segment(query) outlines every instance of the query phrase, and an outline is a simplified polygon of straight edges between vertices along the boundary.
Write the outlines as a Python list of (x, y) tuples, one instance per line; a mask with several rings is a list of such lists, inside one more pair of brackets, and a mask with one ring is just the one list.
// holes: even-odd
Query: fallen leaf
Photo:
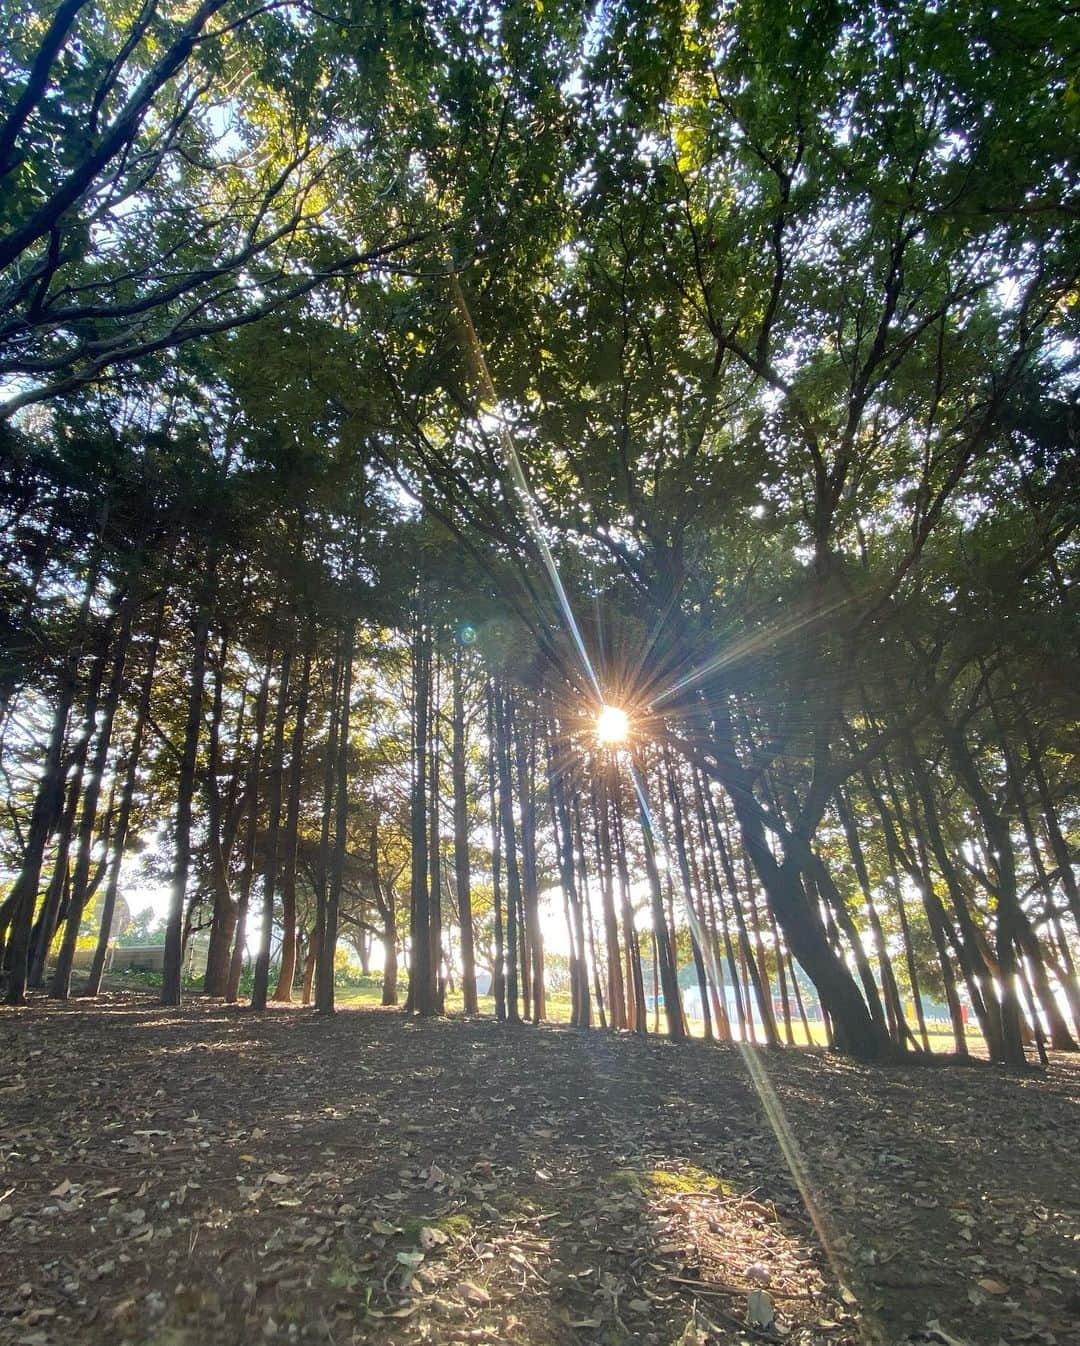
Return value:
[(978, 1286), (986, 1293), (990, 1295), (1003, 1295), (1007, 1293), (1009, 1288), (1008, 1285), (992, 1277), (984, 1277), (977, 1281)]
[(932, 1319), (927, 1322), (926, 1331), (945, 1346), (971, 1346), (967, 1340), (951, 1334), (942, 1327), (938, 1319)]
[(774, 1311), (770, 1296), (764, 1290), (754, 1290), (748, 1295), (746, 1319), (747, 1325), (753, 1327), (767, 1328), (774, 1322)]

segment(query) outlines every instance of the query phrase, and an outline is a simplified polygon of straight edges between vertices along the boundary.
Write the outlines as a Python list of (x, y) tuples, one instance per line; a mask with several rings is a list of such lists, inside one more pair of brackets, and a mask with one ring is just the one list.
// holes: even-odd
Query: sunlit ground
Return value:
[[(321, 1346), (397, 1346), (419, 1341), (510, 1342), (530, 1346), (704, 1346), (763, 1337), (805, 1346), (858, 1346), (914, 1340), (932, 1318), (957, 1341), (1065, 1342), (1076, 1273), (1070, 1254), (1080, 1236), (1080, 1183), (1069, 1146), (1080, 1100), (1076, 1062), (1056, 1056), (1046, 1077), (978, 1068), (872, 1068), (831, 1056), (741, 1051), (554, 1028), (507, 1031), (487, 1019), (415, 1021), (396, 1013), (344, 1012), (327, 1021), (294, 1007), (263, 1015), (193, 998), (179, 1010), (163, 1010), (146, 991), (91, 1006), (40, 1001), (25, 1010), (0, 1010), (0, 1058), (14, 1064), (0, 1087), (0, 1346), (203, 1346), (212, 1341), (298, 1342)], [(745, 1330), (750, 1298), (759, 1288), (782, 1336)]]

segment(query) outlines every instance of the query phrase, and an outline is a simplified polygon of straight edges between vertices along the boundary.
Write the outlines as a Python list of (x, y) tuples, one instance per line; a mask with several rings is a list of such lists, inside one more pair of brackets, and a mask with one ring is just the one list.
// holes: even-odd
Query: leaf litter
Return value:
[(234, 1342), (358, 1343), (467, 1342), (549, 1346), (699, 1346), (767, 1341), (802, 1346), (915, 1343), (1062, 1346), (1080, 1339), (1080, 1192), (1072, 1156), (1080, 1086), (1076, 1061), (1056, 1056), (1045, 1078), (957, 1067), (871, 1069), (821, 1054), (771, 1053), (760, 1057), (805, 1161), (815, 1201), (828, 1216), (819, 1236), (737, 1050), (552, 1028), (509, 1030), (484, 1021), (411, 1024), (393, 1011), (344, 1011), (327, 1024), (296, 1008), (258, 1015), (208, 1002), (165, 1013), (138, 996), (111, 996), (95, 1007), (42, 1004), (0, 1015), (1, 1059), (15, 1063), (0, 1119), (0, 1346), (208, 1346)]

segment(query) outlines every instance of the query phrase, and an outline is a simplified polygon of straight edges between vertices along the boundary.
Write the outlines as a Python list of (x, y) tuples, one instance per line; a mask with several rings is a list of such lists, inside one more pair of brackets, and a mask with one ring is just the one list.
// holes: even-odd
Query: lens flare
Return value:
[(601, 745), (612, 746), (622, 744), (627, 740), (630, 728), (627, 713), (617, 706), (604, 705), (596, 720), (596, 736)]

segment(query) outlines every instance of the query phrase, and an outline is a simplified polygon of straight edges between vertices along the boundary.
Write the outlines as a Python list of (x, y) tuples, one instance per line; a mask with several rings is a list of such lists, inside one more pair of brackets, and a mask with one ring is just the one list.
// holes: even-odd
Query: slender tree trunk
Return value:
[(645, 800), (643, 778), (640, 765), (636, 760), (632, 766), (637, 775), (637, 788), (646, 872), (648, 882), (660, 986), (663, 993), (668, 1037), (674, 1042), (685, 1039), (684, 1023), (674, 953), (669, 936), (665, 916), (656, 853), (656, 841), (653, 824)]
[(117, 821), (113, 830), (109, 876), (103, 902), (99, 935), (84, 995), (92, 998), (99, 993), (111, 936), (120, 877), (133, 808), (143, 736), (150, 706), (159, 652), (165, 604), (162, 598), (157, 610), (146, 667), (140, 689), (131, 741), (127, 756)]
[(100, 570), (100, 545), (96, 544), (75, 623), (55, 705), (42, 769), (32, 809), (21, 866), (8, 899), (10, 913), (8, 933), (4, 948), (5, 1002), (16, 1005), (24, 1003), (28, 973), (31, 935), (45, 851), (64, 801), (64, 743), (78, 684), (78, 666), (86, 636), (87, 621)]
[[(45, 892), (45, 897), (33, 926), (29, 959), (29, 984), (34, 990), (45, 987), (47, 962), (56, 931), (66, 917), (71, 891), (71, 846), (75, 838), (76, 825), (88, 750), (91, 718), (88, 712), (83, 718), (83, 729), (67, 754), (70, 759), (65, 797), (55, 828), (56, 844), (50, 879)], [(96, 714), (96, 693), (88, 703), (87, 710)]]
[(495, 709), (496, 693), (493, 684), (489, 681), (486, 695), (487, 701), (488, 777), (490, 801), (490, 825), (492, 837), (492, 851), (493, 917), (495, 952), (492, 982), (496, 1021), (506, 1020), (506, 1002), (504, 973), (505, 961), (501, 884), (501, 811), (498, 799), (498, 787), (496, 762), (497, 744), (496, 713)]
[(461, 945), (462, 985), (464, 1014), (471, 1015), (478, 1013), (475, 971), (474, 937), (472, 919), (466, 762), (466, 743), (464, 697), (462, 670), (464, 656), (460, 647), (455, 649), (452, 668), (452, 767), (455, 882)]
[[(1058, 1006), (1046, 975), (1043, 953), (1029, 919), (1018, 902), (1016, 910), (1019, 946), (1032, 965), (1031, 975), (1039, 1002), (1050, 1026), (1052, 1046), (1057, 1050), (1076, 1051), (1077, 1045)], [(996, 698), (991, 694), (990, 699), (991, 712), (998, 732), (1009, 792), (1021, 822), (1026, 842), (1047, 907), (1052, 910), (1052, 900), (1027, 807), (1017, 762), (1009, 742), (1009, 737), (1001, 718)], [(1080, 991), (1069, 969), (1058, 969), (1058, 977), (1070, 1006), (1075, 1024), (1080, 1029)], [(1067, 964), (1071, 962), (1067, 941), (1062, 936), (1061, 943)]]
[[(213, 905), (203, 985), (204, 993), (215, 996), (224, 994), (227, 984), (229, 952), (235, 930), (236, 908), (229, 881), (229, 858), (226, 840), (226, 811), (219, 783), (221, 730), (224, 713), (224, 675), (228, 652), (228, 634), (222, 632), (215, 673), (206, 767), (207, 804), (207, 842)], [(242, 712), (237, 723), (236, 756), (238, 760), (243, 721)]]
[(689, 863), (682, 801), (669, 753), (665, 753), (665, 762), (676, 856), (683, 888), (685, 904), (689, 920), (692, 953), (702, 1009), (703, 1031), (706, 1040), (712, 1040), (713, 1034), (709, 997), (709, 987), (702, 944), (706, 937), (696, 906), (694, 887)]
[(496, 757), (499, 775), (500, 818), (505, 852), (507, 887), (505, 939), (506, 949), (506, 984), (507, 1018), (510, 1023), (520, 1023), (518, 1001), (518, 917), (521, 910), (521, 888), (517, 854), (517, 842), (512, 800), (509, 725), (509, 709), (505, 695), (500, 689), (496, 689), (495, 704)]
[(372, 824), (370, 840), (370, 858), (376, 902), (383, 920), (382, 942), (383, 946), (383, 981), (381, 1002), (383, 1006), (396, 1006), (398, 1002), (397, 984), (398, 978), (397, 949), (396, 896), (392, 886), (384, 886), (381, 879), (378, 843), (378, 832), (379, 820), (376, 806), (376, 815)]
[(337, 945), (339, 908), (347, 843), (348, 807), (348, 761), (350, 744), (352, 683), (356, 633), (356, 619), (349, 618), (343, 638), (344, 655), (336, 739), (334, 834), (325, 910), (325, 922), (320, 938), (316, 984), (316, 1012), (322, 1015), (333, 1015), (335, 1007), (335, 960)]
[(259, 943), (255, 963), (251, 1007), (257, 1011), (265, 1011), (268, 997), (274, 906), (279, 858), (279, 843), (285, 731), (288, 711), (293, 650), (291, 643), (286, 649), (282, 658), (269, 768), (267, 822), (262, 887), (262, 906)]
[(313, 875), (316, 903), (316, 913), (313, 942), (316, 951), (313, 978), (317, 981), (320, 954), (325, 938), (332, 819), (333, 815), (335, 773), (337, 762), (337, 739), (344, 653), (342, 633), (339, 629), (331, 667), (326, 741), (323, 754), (320, 833)]
[[(134, 612), (134, 599), (129, 595), (123, 599), (124, 612), (115, 652), (112, 672), (106, 693), (101, 724), (82, 801), (76, 856), (67, 920), (50, 988), (52, 998), (67, 999), (70, 992), (71, 971), (81, 922), (89, 894), (94, 837), (100, 794), (112, 739), (112, 730), (124, 683), (124, 672)], [(96, 718), (96, 695), (93, 716), (88, 715), (88, 731)]]
[(438, 645), (434, 643), (428, 648), (431, 665), (428, 742), (430, 746), (428, 757), (430, 786), (428, 798), (429, 818), (428, 842), (430, 849), (429, 875), (429, 907), (430, 953), (435, 1011), (440, 1014), (444, 1012), (446, 983), (443, 941), (442, 896), (443, 877), (440, 808), (440, 774), (442, 745), (439, 714), (440, 696), (440, 665)]
[[(709, 988), (717, 1038), (723, 1042), (731, 1042), (731, 1032), (726, 1002), (726, 985), (718, 936), (714, 895), (706, 861), (699, 860), (693, 826), (694, 816), (687, 805), (685, 809), (687, 850), (694, 889), (698, 896), (698, 915), (701, 928), (702, 950), (707, 966)], [(705, 832), (704, 809), (695, 788), (697, 812), (698, 842)], [(694, 783), (697, 787), (697, 776), (695, 771)]]
[(318, 955), (318, 940), (317, 931), (313, 928), (308, 935), (303, 963), (301, 1002), (304, 1007), (310, 1006), (312, 999)]
[[(1003, 1060), (1005, 1049), (1000, 999), (994, 985), (994, 978), (980, 947), (980, 936), (967, 905), (967, 899), (942, 834), (930, 779), (918, 756), (913, 743), (909, 743), (907, 756), (915, 794), (921, 804), (926, 836), (948, 890), (951, 904), (959, 925), (959, 933), (951, 932), (951, 923), (934, 888), (926, 845), (918, 825), (914, 803), (909, 807), (922, 879), (921, 889), (928, 916), (943, 937), (950, 938), (968, 986), (969, 995), (993, 1060)], [(958, 1023), (954, 1016), (954, 1032), (963, 1033), (962, 1017)], [(950, 1013), (959, 1014), (958, 1006), (950, 1006)], [(897, 816), (902, 828), (903, 822), (897, 807)]]
[(267, 650), (264, 672), (256, 703), (254, 739), (246, 789), (247, 801), (247, 821), (243, 846), (243, 857), (237, 907), (233, 947), (223, 983), (219, 981), (220, 970), (215, 966), (212, 986), (220, 985), (227, 1001), (231, 1003), (237, 1000), (246, 944), (247, 915), (254, 872), (256, 841), (260, 811), (260, 791), (261, 769), (272, 665), (272, 650)]
[(766, 903), (767, 912), (773, 944), (784, 1024), (785, 1038), (788, 1046), (795, 1045), (785, 965), (780, 936), (774, 913)]
[[(695, 772), (695, 794), (705, 866), (715, 894), (724, 946), (724, 953), (731, 976), (740, 1040), (746, 1041), (748, 1037), (747, 1011), (744, 1007), (743, 991), (724, 900), (724, 886), (721, 881), (715, 853), (716, 843), (719, 839), (718, 824), (715, 820), (715, 805), (710, 793), (706, 809), (706, 788), (702, 784), (700, 774)], [(710, 837), (708, 824), (711, 820), (714, 824), (712, 837)], [(733, 880), (733, 870), (728, 882)]]
[(1071, 854), (1059, 821), (1057, 809), (1042, 762), (1041, 752), (1037, 745), (1032, 727), (1025, 714), (1023, 720), (1032, 775), (1035, 782), (1045, 831), (1058, 868), (1058, 875), (1076, 926), (1080, 930), (1080, 889), (1075, 876)]
[(314, 623), (309, 620), (305, 643), (296, 713), (290, 748), (289, 784), (283, 852), (283, 870), (281, 887), (283, 936), (279, 976), (273, 995), (273, 1000), (287, 1003), (291, 1002), (297, 962), (297, 926), (296, 887), (299, 823), (302, 798), (307, 708), (309, 699)]
[(170, 900), (165, 935), (161, 1003), (166, 1006), (178, 1006), (181, 1000), (183, 939), (182, 926), (191, 856), (191, 834), (198, 745), (200, 734), (207, 644), (209, 631), (209, 596), (213, 588), (213, 565), (211, 561), (206, 593), (201, 603), (195, 620), (187, 715), (179, 773)]
[[(614, 897), (614, 883), (610, 833), (606, 818), (606, 799), (597, 796), (597, 767), (594, 762), (591, 773), (591, 803), (594, 838), (599, 864), (601, 884), (601, 899), (607, 957), (607, 987), (611, 1026), (615, 1031), (627, 1028), (626, 1003)], [(606, 781), (601, 770), (601, 791), (606, 792)]]
[(744, 903), (736, 873), (730, 844), (724, 835), (714, 799), (710, 792), (706, 797), (716, 845), (727, 883), (739, 934), (740, 960), (745, 991), (746, 1010), (750, 1040), (756, 1044), (756, 1029), (751, 1006), (750, 993), (751, 985), (757, 1003), (762, 1030), (769, 1046), (777, 1045), (778, 1041), (769, 992), (767, 973), (760, 950), (760, 929), (758, 929), (758, 954), (752, 945), (746, 918), (746, 907), (749, 906), (753, 919), (757, 920), (756, 907), (753, 900), (754, 884), (748, 853), (743, 852), (743, 876), (746, 898)]
[(614, 852), (618, 874), (620, 895), (620, 909), (627, 960), (627, 983), (631, 991), (629, 1025), (638, 1034), (646, 1034), (648, 1030), (646, 1001), (639, 940), (630, 899), (630, 884), (626, 853), (625, 829), (618, 799), (613, 791), (610, 801), (610, 813), (605, 812), (605, 821), (610, 817)]
[(790, 952), (785, 952), (785, 958), (801, 1022), (808, 1046), (813, 1046), (813, 1039), (802, 995), (796, 968)]
[(546, 1000), (543, 941), (539, 918), (539, 901), (535, 834), (537, 817), (535, 775), (533, 768), (535, 757), (535, 722), (531, 722), (528, 742), (520, 708), (515, 717), (519, 796), (521, 820), (522, 876), (525, 933), (531, 971), (523, 969), (529, 988), (533, 1022), (539, 1023), (546, 1017)]
[(600, 964), (595, 937), (595, 929), (586, 861), (587, 854), (585, 843), (579, 796), (575, 795), (573, 801), (573, 820), (577, 844), (576, 848), (579, 861), (580, 885), (579, 889), (583, 904), (583, 919), (588, 938), (593, 974), (593, 987), (601, 1029), (607, 1029), (607, 1022), (600, 973)]
[(407, 1009), (426, 1017), (434, 1015), (436, 1002), (435, 980), (436, 970), (432, 963), (432, 954), (428, 866), (429, 862), (427, 793), (428, 775), (427, 757), (430, 693), (430, 645), (418, 609), (413, 654), (413, 780), (411, 814), (411, 886), (410, 973)]

